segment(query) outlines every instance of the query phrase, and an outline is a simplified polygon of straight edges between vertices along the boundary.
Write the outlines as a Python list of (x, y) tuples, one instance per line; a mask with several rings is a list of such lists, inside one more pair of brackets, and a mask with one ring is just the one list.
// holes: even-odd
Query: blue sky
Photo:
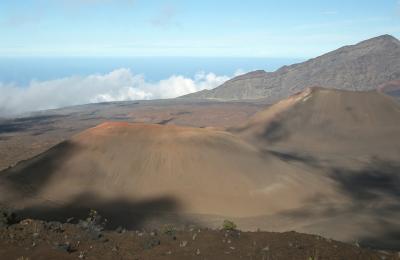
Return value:
[(396, 0), (339, 0), (335, 1), (317, 0), (296, 1), (238, 0), (167, 1), (149, 0), (28, 0), (21, 1), (10, 0), (1, 0), (0, 5), (0, 56), (140, 56), (267, 57), (309, 58), (348, 44), (352, 44), (367, 38), (383, 34), (389, 34), (400, 38), (400, 1)]

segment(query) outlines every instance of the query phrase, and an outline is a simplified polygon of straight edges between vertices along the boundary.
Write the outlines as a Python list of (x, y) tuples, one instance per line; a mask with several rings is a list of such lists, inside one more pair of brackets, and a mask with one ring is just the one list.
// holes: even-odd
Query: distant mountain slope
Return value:
[(400, 80), (393, 80), (395, 81), (390, 81), (383, 84), (378, 87), (378, 90), (384, 93), (394, 97), (400, 98)]
[(383, 35), (359, 43), (355, 45), (347, 46), (341, 48), (305, 62), (283, 67), (274, 72), (256, 71), (252, 72), (233, 78), (222, 85), (212, 90), (206, 90), (184, 96), (186, 98), (206, 98), (226, 100), (249, 99), (253, 99), (266, 98), (270, 103), (285, 98), (310, 86), (321, 86), (332, 88), (347, 90), (370, 90), (375, 88), (387, 81), (400, 79), (400, 41), (389, 35)]
[(286, 148), (290, 150), (319, 151), (348, 154), (368, 154), (376, 156), (392, 157), (397, 158), (400, 154), (400, 141), (398, 137), (400, 133), (400, 104), (392, 98), (375, 91), (369, 91), (359, 92), (327, 89), (314, 87), (292, 96), (277, 103), (265, 110), (257, 113), (250, 119), (248, 123), (233, 132), (263, 147), (277, 146)]

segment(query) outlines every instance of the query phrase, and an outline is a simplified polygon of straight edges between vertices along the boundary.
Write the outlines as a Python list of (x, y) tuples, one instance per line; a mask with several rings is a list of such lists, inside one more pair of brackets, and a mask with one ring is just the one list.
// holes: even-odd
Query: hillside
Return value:
[(400, 155), (400, 141), (398, 137), (400, 133), (400, 104), (394, 99), (375, 91), (354, 92), (350, 91), (325, 89), (317, 87), (313, 87), (281, 101), (263, 111), (256, 113), (244, 126), (231, 130), (254, 141), (257, 145), (286, 147), (292, 150), (343, 152), (354, 154), (366, 154), (380, 156), (389, 156), (395, 158)]
[(400, 80), (393, 80), (395, 81), (391, 81), (384, 83), (378, 87), (378, 90), (388, 95), (398, 98), (400, 98)]
[(289, 96), (311, 86), (323, 86), (329, 88), (358, 91), (371, 90), (388, 81), (400, 79), (400, 42), (395, 38), (389, 35), (384, 35), (358, 43), (357, 45), (346, 46), (318, 57), (309, 60), (305, 62), (283, 67), (274, 72), (256, 71), (236, 77), (226, 82), (222, 85), (212, 90), (206, 90), (184, 96), (186, 98), (214, 99), (227, 100), (250, 99), (258, 99), (265, 98), (267, 102), (272, 103)]
[(120, 225), (130, 229), (159, 226), (170, 223), (180, 226), (194, 224), (204, 227), (216, 227), (226, 218), (233, 220), (244, 230), (295, 231), (322, 235), (347, 242), (358, 241), (362, 244), (383, 248), (398, 248), (399, 240), (394, 234), (400, 231), (400, 213), (397, 202), (400, 198), (399, 158), (400, 154), (400, 105), (393, 99), (375, 91), (357, 92), (311, 88), (284, 100), (256, 114), (245, 124), (227, 129), (209, 127), (201, 128), (171, 125), (116, 122), (106, 122), (77, 134), (70, 139), (35, 157), (0, 173), (0, 205), (14, 208), (20, 216), (51, 220), (64, 220), (69, 217), (83, 217), (93, 207), (110, 220), (109, 227), (115, 228)]
[[(119, 200), (134, 203), (156, 200), (166, 203), (160, 210), (157, 203), (153, 206), (149, 205), (149, 210), (174, 213), (200, 214), (239, 217), (246, 217), (273, 213), (286, 208), (297, 207), (302, 200), (312, 195), (306, 191), (296, 197), (290, 196), (295, 189), (300, 193), (302, 184), (290, 181), (293, 168), (271, 155), (261, 155), (257, 149), (228, 132), (210, 129), (146, 124), (136, 124), (109, 122), (87, 130), (60, 144), (36, 158), (22, 163), (2, 173), (3, 184), (13, 186), (18, 195), (8, 197), (12, 192), (3, 193), (2, 200), (22, 208), (34, 207), (37, 214), (43, 215), (35, 206), (52, 207), (60, 205), (71, 205), (77, 207)], [(262, 191), (265, 187), (279, 184), (283, 187), (271, 193), (283, 199), (278, 202), (269, 198)], [(127, 212), (123, 221), (128, 225), (130, 216)], [(319, 180), (316, 178), (307, 180), (318, 185)], [(235, 200), (235, 207), (226, 202)]]

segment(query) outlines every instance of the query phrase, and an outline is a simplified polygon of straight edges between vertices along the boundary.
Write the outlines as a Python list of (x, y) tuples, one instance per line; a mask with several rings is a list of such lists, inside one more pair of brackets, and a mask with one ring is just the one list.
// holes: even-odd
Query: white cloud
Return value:
[(192, 78), (188, 78), (180, 75), (174, 75), (166, 79), (154, 83), (146, 81), (144, 75), (134, 75), (129, 69), (121, 68), (104, 75), (96, 74), (83, 77), (69, 77), (55, 80), (43, 81), (33, 81), (26, 87), (17, 86), (12, 84), (5, 84), (0, 82), (0, 116), (10, 116), (25, 112), (48, 109), (90, 103), (114, 101), (137, 100), (142, 100), (172, 98), (205, 89), (211, 89), (216, 87), (230, 78), (227, 76), (218, 76), (213, 73), (206, 73), (202, 72), (197, 74)]
[(242, 69), (237, 69), (234, 73), (233, 77), (234, 75), (234, 77), (242, 75), (250, 71), (246, 71)]

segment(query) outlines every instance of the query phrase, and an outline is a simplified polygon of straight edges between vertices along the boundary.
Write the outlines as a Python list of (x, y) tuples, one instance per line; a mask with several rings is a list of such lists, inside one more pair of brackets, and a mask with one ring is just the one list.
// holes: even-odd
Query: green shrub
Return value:
[(10, 209), (6, 209), (0, 208), (0, 227), (5, 227), (10, 225), (16, 223), (16, 217), (15, 213), (11, 210)]
[(224, 220), (223, 222), (222, 229), (225, 230), (236, 230), (237, 226), (235, 223), (229, 220)]
[(167, 224), (163, 226), (161, 231), (162, 231), (163, 234), (167, 235), (174, 236), (176, 232), (176, 227), (175, 229), (174, 225), (170, 224)]
[(79, 227), (87, 231), (93, 239), (98, 239), (102, 237), (102, 232), (105, 228), (107, 223), (107, 219), (104, 219), (97, 211), (92, 209), (89, 213), (87, 218), (84, 220), (79, 220), (78, 227)]

